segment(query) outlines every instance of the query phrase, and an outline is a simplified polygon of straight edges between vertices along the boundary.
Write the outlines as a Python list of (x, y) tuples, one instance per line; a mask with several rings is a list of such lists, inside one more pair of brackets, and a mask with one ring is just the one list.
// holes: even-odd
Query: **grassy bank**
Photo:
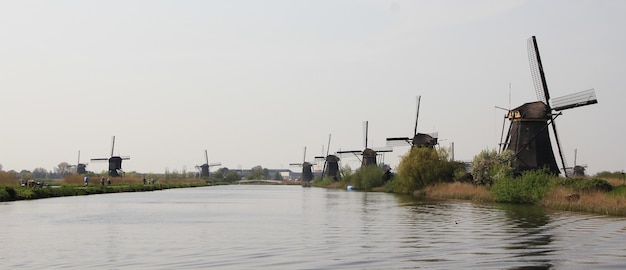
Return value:
[(28, 200), (57, 197), (112, 193), (154, 191), (175, 188), (181, 188), (207, 186), (207, 182), (201, 179), (156, 179), (151, 183), (148, 178), (145, 185), (143, 178), (111, 178), (111, 184), (101, 184), (99, 179), (90, 179), (89, 186), (85, 186), (81, 176), (71, 175), (60, 181), (49, 183), (43, 187), (25, 187), (15, 184), (8, 184), (0, 185), (0, 201), (9, 201)]
[[(553, 209), (619, 216), (626, 216), (626, 186), (622, 184), (622, 180), (607, 179), (606, 181), (614, 185), (611, 191), (593, 190), (595, 189), (581, 190), (560, 184), (553, 187), (541, 198), (537, 200), (534, 204)], [(427, 187), (413, 194), (417, 197), (439, 199), (458, 199), (485, 202), (495, 202), (497, 201), (489, 187), (465, 183), (453, 182), (455, 183), (443, 183)]]

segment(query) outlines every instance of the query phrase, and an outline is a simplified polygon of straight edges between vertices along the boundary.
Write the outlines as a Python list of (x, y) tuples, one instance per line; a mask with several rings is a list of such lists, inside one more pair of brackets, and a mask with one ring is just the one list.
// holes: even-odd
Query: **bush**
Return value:
[(454, 173), (456, 166), (454, 162), (448, 160), (448, 156), (445, 150), (438, 151), (434, 149), (425, 147), (421, 148), (416, 147), (412, 147), (408, 153), (403, 156), (398, 167), (398, 172), (396, 177), (386, 185), (386, 189), (397, 193), (412, 194), (416, 191), (423, 188), (428, 185), (431, 185), (442, 182), (451, 182), (454, 177)]
[(353, 182), (355, 188), (361, 190), (370, 191), (374, 187), (380, 187), (384, 184), (382, 178), (384, 173), (383, 169), (379, 167), (374, 165), (365, 166), (358, 169), (353, 175), (349, 176)]
[(493, 184), (494, 178), (501, 178), (512, 177), (514, 171), (513, 167), (514, 157), (514, 153), (509, 150), (498, 153), (494, 150), (484, 150), (476, 156), (474, 158), (472, 162), (470, 173), (471, 174), (475, 184), (484, 185), (488, 185)]
[(575, 192), (581, 192), (598, 191), (607, 192), (612, 191), (613, 187), (610, 183), (605, 180), (596, 178), (586, 179), (588, 178), (568, 178), (563, 180), (561, 184), (564, 186), (572, 188)]
[(539, 202), (544, 196), (550, 192), (557, 182), (557, 177), (543, 170), (538, 170), (536, 171), (529, 171), (523, 172), (521, 176), (515, 178), (511, 177), (498, 177), (494, 178), (494, 183), (490, 190), (496, 202), (519, 203), (523, 203), (534, 204)]
[(624, 173), (622, 172), (617, 171), (613, 172), (605, 171), (603, 171), (596, 174), (595, 177), (600, 178), (610, 178), (621, 179), (624, 177)]

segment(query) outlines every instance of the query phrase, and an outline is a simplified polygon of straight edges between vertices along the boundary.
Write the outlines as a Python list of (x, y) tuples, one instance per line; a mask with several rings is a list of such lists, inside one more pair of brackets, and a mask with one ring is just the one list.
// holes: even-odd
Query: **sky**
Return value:
[[(554, 98), (594, 87), (599, 104), (566, 110), (556, 121), (567, 164), (587, 165), (587, 173), (622, 170), (626, 165), (626, 145), (621, 141), (626, 129), (620, 117), (626, 114), (624, 83), (626, 72), (626, 1), (492, 1), (312, 0), (146, 1), (0, 1), (0, 163), (4, 170), (54, 169), (60, 162), (77, 163), (88, 163), (87, 170), (98, 172), (108, 169), (106, 163), (90, 162), (91, 158), (110, 157), (112, 136), (116, 136), (114, 154), (131, 157), (123, 163), (123, 170), (149, 173), (192, 171), (205, 161), (205, 149), (210, 161), (231, 169), (263, 168), (300, 170), (288, 164), (302, 162), (305, 146), (307, 159), (341, 150), (360, 150), (364, 148), (363, 122), (368, 121), (368, 147), (383, 147), (388, 137), (413, 137), (417, 96), (421, 96), (418, 132), (439, 134), (440, 147), (454, 146), (454, 158), (467, 162), (483, 150), (499, 147), (505, 111), (495, 107), (512, 108), (537, 100), (528, 63), (527, 38), (536, 36), (550, 93)], [(398, 147), (383, 157), (394, 168), (409, 147)], [(358, 168), (357, 157), (344, 156), (341, 164)]]

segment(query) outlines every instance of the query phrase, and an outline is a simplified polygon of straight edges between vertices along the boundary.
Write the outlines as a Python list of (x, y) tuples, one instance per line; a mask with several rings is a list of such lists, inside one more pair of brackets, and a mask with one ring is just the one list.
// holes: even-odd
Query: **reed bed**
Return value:
[(454, 199), (470, 200), (474, 201), (487, 202), (493, 202), (494, 200), (491, 194), (484, 186), (480, 186), (468, 183), (454, 182), (452, 183), (442, 183), (431, 186), (426, 187), (421, 194), (427, 197), (435, 198)]
[[(561, 210), (585, 212), (598, 214), (622, 216), (626, 216), (626, 198), (618, 194), (616, 195), (609, 193), (598, 191), (591, 191), (578, 193), (574, 193), (571, 189), (563, 187), (559, 187), (547, 195), (540, 203), (543, 206)], [(572, 194), (578, 194), (578, 196), (572, 199)]]

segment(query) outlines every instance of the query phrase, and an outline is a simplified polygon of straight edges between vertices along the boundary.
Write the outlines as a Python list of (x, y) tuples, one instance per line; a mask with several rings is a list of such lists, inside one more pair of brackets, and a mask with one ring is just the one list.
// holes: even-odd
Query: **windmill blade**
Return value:
[(315, 156), (314, 159), (316, 161), (325, 161), (325, 157), (323, 156)]
[(415, 123), (414, 132), (413, 134), (417, 134), (417, 130), (419, 115), (420, 103), (421, 99), (421, 95), (417, 97), (417, 110)]
[(348, 154), (362, 154), (363, 151), (361, 150), (349, 150), (345, 151), (337, 151), (337, 154), (341, 155)]
[(113, 136), (112, 138), (112, 142), (111, 155), (109, 156), (113, 156), (114, 154), (115, 137), (116, 136)]
[(302, 167), (303, 165), (303, 163), (289, 163), (289, 166), (293, 166)]
[(208, 164), (208, 152), (209, 151), (205, 150), (205, 163)]
[(386, 141), (386, 145), (390, 147), (401, 146), (411, 146), (411, 139), (407, 137), (395, 137), (393, 138), (387, 138)]
[(552, 99), (551, 102), (552, 108), (557, 111), (559, 111), (574, 108), (598, 103), (594, 88), (590, 89), (556, 98)]
[(368, 144), (368, 121), (364, 121), (364, 128), (363, 126), (364, 130), (364, 148), (367, 148)]
[(93, 158), (89, 160), (93, 161), (107, 161), (110, 159), (108, 158)]
[(388, 146), (384, 147), (372, 147), (372, 151), (373, 150), (379, 153), (386, 152), (393, 152), (393, 148)]
[(209, 167), (219, 166), (223, 165), (220, 163), (211, 163), (206, 165), (210, 166)]
[(130, 160), (130, 156), (123, 156), (119, 158), (123, 159), (121, 160)]
[(551, 124), (557, 145), (558, 152), (561, 159), (561, 163), (565, 176), (568, 177), (568, 175), (565, 169), (566, 168), (568, 167), (566, 163), (565, 157), (564, 157), (561, 145), (559, 136), (557, 130), (555, 122), (555, 118), (561, 114), (557, 114), (552, 119)]
[(528, 54), (530, 66), (530, 69), (534, 84), (538, 100), (543, 102), (547, 104), (550, 99), (544, 72), (540, 56), (538, 47), (535, 36), (533, 36), (528, 39)]

